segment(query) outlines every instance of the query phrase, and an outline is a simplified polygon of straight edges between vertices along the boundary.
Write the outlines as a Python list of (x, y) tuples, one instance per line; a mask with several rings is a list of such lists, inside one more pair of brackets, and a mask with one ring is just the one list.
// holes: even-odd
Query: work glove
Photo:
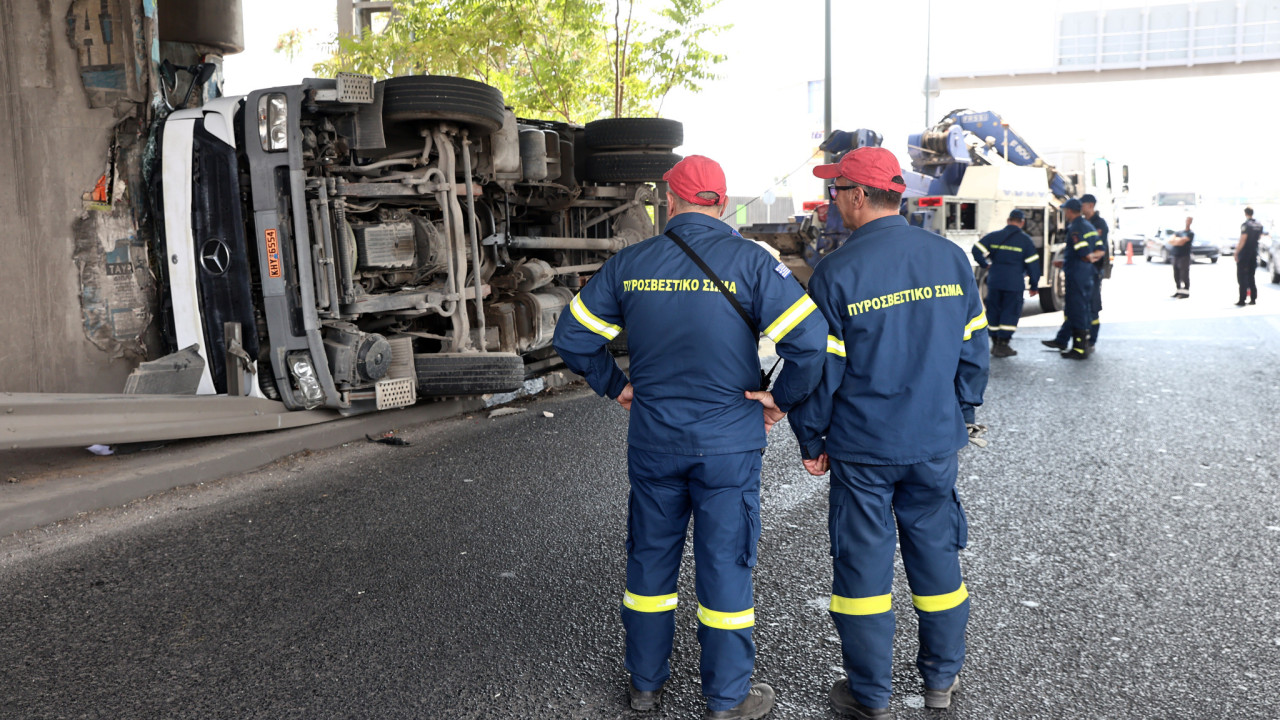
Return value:
[(974, 423), (966, 423), (970, 443), (981, 448), (986, 448), (990, 442), (982, 437), (987, 430), (987, 426)]

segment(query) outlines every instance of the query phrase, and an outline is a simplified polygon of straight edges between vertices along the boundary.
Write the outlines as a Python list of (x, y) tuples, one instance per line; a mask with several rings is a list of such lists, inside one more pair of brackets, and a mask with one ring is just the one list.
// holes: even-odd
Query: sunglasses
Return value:
[(833, 201), (836, 200), (840, 191), (846, 191), (856, 189), (858, 189), (858, 186), (851, 185), (847, 186), (841, 186), (833, 184), (827, 186), (829, 198)]

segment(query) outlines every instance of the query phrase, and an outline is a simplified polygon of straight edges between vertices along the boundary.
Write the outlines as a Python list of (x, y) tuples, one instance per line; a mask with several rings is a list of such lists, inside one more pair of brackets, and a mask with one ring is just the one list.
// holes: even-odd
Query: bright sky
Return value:
[[(1271, 92), (1276, 73), (1216, 77), (945, 92), (935, 100), (933, 121), (951, 109), (995, 110), (1041, 154), (1074, 149), (1129, 165), (1136, 193), (1189, 189), (1209, 195), (1280, 196), (1280, 182), (1272, 165), (1259, 159), (1271, 154)], [(713, 42), (729, 59), (716, 69), (720, 77), (697, 93), (677, 92), (668, 97), (662, 114), (685, 122), (686, 141), (681, 153), (713, 156), (725, 166), (732, 194), (757, 195), (808, 160), (822, 125), (821, 99), (810, 114), (808, 83), (823, 76), (823, 0), (724, 0), (709, 19), (734, 26)], [(907, 136), (926, 128), (923, 91), (926, 64), (928, 0), (900, 0), (890, 3), (833, 0), (833, 125), (840, 129), (870, 128), (883, 134), (885, 145), (908, 167)], [(1074, 3), (1015, 0), (933, 0), (931, 65), (934, 74), (1037, 69), (1051, 66), (1058, 13), (1141, 5), (1141, 0), (1096, 0)], [(227, 92), (232, 95), (260, 87), (297, 82), (325, 52), (318, 46), (336, 31), (332, 0), (276, 0), (272, 3), (244, 2), (247, 52), (226, 59)], [(279, 33), (297, 27), (315, 30), (302, 58), (292, 63), (273, 50)], [(777, 192), (811, 198), (821, 189), (805, 169)]]

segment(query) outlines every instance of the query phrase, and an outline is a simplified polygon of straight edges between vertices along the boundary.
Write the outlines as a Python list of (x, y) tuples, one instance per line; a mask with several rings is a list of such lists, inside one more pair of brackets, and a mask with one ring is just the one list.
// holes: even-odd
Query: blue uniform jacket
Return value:
[(842, 248), (823, 259), (810, 281), (810, 292), (832, 330), (822, 380), (817, 390), (790, 412), (790, 422), (806, 458), (813, 458), (826, 451), (832, 459), (876, 465), (913, 464), (955, 453), (969, 442), (965, 423), (973, 421), (975, 407), (982, 404), (988, 373), (987, 323), (970, 264), (963, 251), (950, 241), (926, 230), (909, 226), (903, 217), (897, 215), (874, 220), (853, 232)]
[[(756, 338), (728, 300), (670, 238), (658, 236), (626, 248), (608, 260), (571, 303), (570, 310), (558, 323), (553, 344), (570, 369), (583, 376), (597, 393), (615, 399), (628, 382), (606, 346), (626, 327), (634, 393), (629, 432), (630, 446), (652, 452), (687, 455), (713, 455), (757, 450), (766, 446), (761, 404), (744, 398), (744, 392), (759, 389), (760, 367)], [(729, 225), (708, 216), (691, 212), (674, 215), (668, 223), (725, 283), (786, 361), (772, 389), (776, 403), (785, 411), (808, 395), (820, 381), (828, 337), (827, 326), (812, 301), (788, 270), (761, 247), (734, 234)]]
[(1109, 241), (1109, 227), (1105, 220), (1100, 214), (1096, 213), (1088, 220), (1098, 234), (1095, 240), (1094, 250), (1102, 249), (1105, 254), (1103, 258), (1094, 263), (1100, 273), (1110, 262), (1111, 256), (1111, 251)]
[(1069, 223), (1066, 229), (1066, 241), (1064, 265), (1064, 269), (1068, 277), (1072, 277), (1078, 272), (1092, 267), (1086, 258), (1097, 248), (1100, 235), (1091, 223), (1081, 215)]
[(1009, 225), (1003, 229), (986, 235), (973, 247), (972, 253), (979, 266), (990, 269), (987, 278), (987, 286), (994, 290), (1022, 292), (1024, 288), (1023, 275), (1030, 275), (1030, 288), (1036, 288), (1040, 277), (1039, 255), (1030, 236), (1015, 225)]

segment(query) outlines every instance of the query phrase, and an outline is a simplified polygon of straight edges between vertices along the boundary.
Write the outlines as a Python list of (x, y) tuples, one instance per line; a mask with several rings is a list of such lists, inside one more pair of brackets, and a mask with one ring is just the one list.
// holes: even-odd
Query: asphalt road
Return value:
[[(646, 716), (625, 711), (619, 600), (623, 590), (626, 414), (616, 406), (576, 389), (527, 403), (522, 414), (490, 420), (484, 415), (402, 430), (409, 448), (360, 443), (286, 460), (258, 472), (178, 491), (0, 542), (0, 718), (700, 718), (691, 556), (682, 583), (673, 676), (662, 712)], [(1169, 269), (1142, 264), (1119, 268), (1107, 287), (1106, 323), (1095, 358), (1072, 364), (1039, 347), (1061, 316), (1029, 310), (1012, 359), (996, 360), (981, 421), (990, 425), (990, 448), (963, 451), (959, 481), (972, 529), (963, 561), (974, 604), (964, 688), (951, 711), (925, 711), (913, 663), (915, 621), (900, 570), (895, 595), (898, 622), (893, 705), (901, 718), (1280, 718), (1280, 572), (1280, 463), (1275, 432), (1280, 411), (1280, 288), (1264, 284), (1258, 308), (1234, 309), (1234, 267), (1227, 261), (1193, 268), (1191, 300), (1173, 300)], [(780, 692), (775, 718), (834, 718), (824, 697), (839, 671), (838, 643), (825, 609), (829, 592), (825, 481), (803, 474), (787, 427), (778, 427), (764, 466), (764, 527), (757, 577), (758, 676)]]

